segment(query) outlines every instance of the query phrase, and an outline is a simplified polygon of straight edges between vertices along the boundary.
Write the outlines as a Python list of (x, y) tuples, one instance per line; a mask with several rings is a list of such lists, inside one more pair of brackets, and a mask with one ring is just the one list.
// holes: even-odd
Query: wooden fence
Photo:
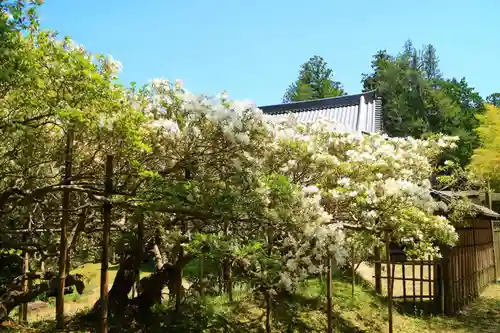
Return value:
[[(496, 261), (495, 254), (494, 233), (491, 220), (476, 219), (471, 222), (471, 227), (458, 228), (459, 242), (454, 248), (442, 248), (443, 257), (438, 260), (407, 260), (401, 252), (393, 248), (391, 252), (391, 264), (387, 266), (387, 259), (376, 262), (382, 269), (375, 269), (375, 284), (379, 286), (388, 285), (380, 281), (390, 275), (394, 300), (396, 305), (407, 311), (423, 311), (433, 313), (445, 313), (451, 315), (455, 314), (463, 307), (479, 296), (482, 290), (492, 282), (496, 281)], [(387, 295), (387, 288), (383, 287), (377, 291)], [(389, 268), (391, 273), (382, 275), (381, 271), (383, 270), (387, 273)]]
[(493, 232), (495, 256), (496, 270), (496, 275), (497, 281), (499, 280), (500, 276), (500, 221), (493, 221)]

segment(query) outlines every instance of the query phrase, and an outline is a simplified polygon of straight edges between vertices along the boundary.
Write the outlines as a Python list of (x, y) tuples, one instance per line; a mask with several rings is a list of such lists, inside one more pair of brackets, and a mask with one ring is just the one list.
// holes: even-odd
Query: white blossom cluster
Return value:
[[(261, 219), (272, 221), (273, 232), (280, 236), (273, 244), (274, 250), (280, 252), (284, 269), (280, 273), (281, 286), (290, 289), (306, 276), (324, 271), (326, 258), (332, 258), (340, 265), (347, 256), (344, 224), (354, 224), (376, 232), (390, 227), (392, 239), (418, 254), (439, 255), (434, 245), (438, 242), (452, 245), (456, 240), (456, 233), (449, 221), (433, 214), (436, 210), (446, 208), (431, 197), (429, 179), (433, 169), (433, 161), (443, 149), (455, 146), (457, 138), (440, 136), (426, 140), (407, 138), (392, 138), (378, 134), (366, 135), (337, 132), (338, 124), (325, 120), (312, 123), (300, 123), (291, 115), (277, 120), (266, 117), (253, 103), (230, 101), (225, 93), (214, 97), (193, 94), (184, 89), (181, 81), (171, 83), (163, 79), (154, 79), (149, 87), (145, 101), (137, 101), (148, 120), (144, 127), (154, 157), (149, 158), (146, 167), (154, 170), (170, 168), (184, 160), (197, 165), (201, 185), (190, 193), (190, 203), (206, 205), (212, 196), (203, 196), (203, 192), (233, 191), (235, 203), (231, 209), (241, 209), (240, 214), (246, 216), (258, 213)], [(283, 184), (263, 181), (272, 175), (283, 177)]]

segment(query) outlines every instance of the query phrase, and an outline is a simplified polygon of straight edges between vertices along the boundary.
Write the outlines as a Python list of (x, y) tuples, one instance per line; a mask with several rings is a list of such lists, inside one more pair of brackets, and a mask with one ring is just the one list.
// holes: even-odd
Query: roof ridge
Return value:
[(373, 95), (371, 96), (375, 97), (376, 90), (370, 90), (368, 91), (356, 94), (350, 94), (339, 96), (322, 98), (309, 100), (300, 101), (296, 101), (284, 103), (275, 104), (262, 106), (259, 106), (259, 108), (267, 108), (276, 107), (284, 105), (293, 107), (293, 106), (301, 104), (311, 104), (319, 102), (335, 101), (339, 101), (349, 99), (354, 99), (354, 97), (368, 96)]
[(295, 112), (309, 110), (314, 110), (344, 106), (359, 105), (361, 96), (364, 97), (366, 102), (368, 103), (376, 99), (375, 90), (352, 95), (347, 95), (327, 98), (303, 101), (279, 104), (274, 105), (260, 106), (259, 107), (264, 113), (271, 114), (279, 114), (287, 112)]

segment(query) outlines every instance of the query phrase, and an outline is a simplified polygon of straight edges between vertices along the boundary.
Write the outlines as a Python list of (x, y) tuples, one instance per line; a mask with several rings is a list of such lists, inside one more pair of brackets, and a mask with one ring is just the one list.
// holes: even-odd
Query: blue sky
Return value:
[(379, 49), (386, 49), (393, 54), (400, 51), (405, 40), (411, 38), (416, 46), (431, 42), (437, 47), (442, 72), (447, 76), (464, 77), (484, 96), (500, 90), (500, 21), (500, 0), (467, 1), (463, 0), (423, 0), (410, 2), (393, 0), (317, 0), (308, 2), (296, 0), (255, 0), (249, 1), (227, 0), (143, 0), (47, 0), (41, 9), (42, 26), (57, 30), (63, 35), (69, 35), (92, 52), (107, 53), (120, 60), (124, 67), (121, 77), (124, 83), (135, 81), (142, 84), (152, 78), (183, 79), (186, 87), (193, 92), (211, 94), (226, 90), (232, 98), (253, 100), (259, 105), (279, 103), (287, 86), (296, 79), (300, 65), (314, 55), (322, 55), (349, 93), (358, 93), (361, 89), (361, 73), (370, 71), (371, 56)]

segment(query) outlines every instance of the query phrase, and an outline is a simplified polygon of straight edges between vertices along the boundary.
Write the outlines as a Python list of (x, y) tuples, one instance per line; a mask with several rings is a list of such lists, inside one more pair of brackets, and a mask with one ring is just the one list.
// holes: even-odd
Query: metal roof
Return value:
[(313, 122), (319, 119), (326, 119), (335, 121), (339, 126), (339, 130), (351, 132), (364, 132), (371, 133), (381, 131), (381, 100), (377, 98), (374, 90), (360, 94), (343, 96), (313, 100), (273, 105), (259, 107), (264, 113), (273, 116), (281, 116), (292, 113), (296, 115), (298, 122)]

